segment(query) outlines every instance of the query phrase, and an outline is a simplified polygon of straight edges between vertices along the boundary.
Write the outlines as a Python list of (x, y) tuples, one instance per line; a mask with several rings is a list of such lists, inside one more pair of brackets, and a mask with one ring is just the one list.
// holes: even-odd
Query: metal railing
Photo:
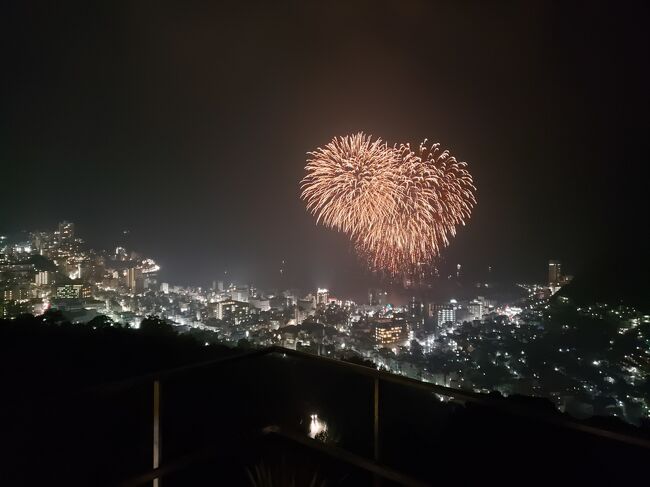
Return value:
[(373, 379), (373, 456), (372, 460), (339, 448), (331, 446), (304, 436), (286, 431), (275, 425), (264, 428), (262, 435), (273, 435), (322, 453), (368, 472), (376, 478), (380, 477), (409, 486), (421, 486), (427, 484), (380, 464), (380, 433), (379, 428), (380, 406), (380, 382), (397, 384), (444, 396), (455, 402), (470, 402), (510, 414), (633, 446), (650, 450), (650, 440), (585, 424), (560, 415), (533, 409), (512, 402), (506, 399), (451, 388), (417, 380), (356, 364), (280, 347), (269, 347), (212, 360), (139, 376), (86, 389), (83, 393), (110, 395), (144, 384), (152, 384), (152, 415), (153, 427), (152, 450), (152, 469), (129, 479), (119, 485), (134, 486), (153, 481), (156, 487), (160, 478), (188, 467), (193, 463), (217, 455), (217, 450), (210, 447), (170, 461), (162, 461), (162, 437), (163, 431), (160, 414), (164, 391), (162, 384), (168, 379), (182, 377), (197, 371), (204, 371), (227, 364), (273, 354), (296, 357), (304, 360), (315, 361), (334, 367), (338, 367)]

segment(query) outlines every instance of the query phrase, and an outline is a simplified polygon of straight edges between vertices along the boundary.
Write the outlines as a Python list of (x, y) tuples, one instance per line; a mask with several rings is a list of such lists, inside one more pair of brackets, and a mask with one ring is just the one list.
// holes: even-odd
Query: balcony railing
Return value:
[[(150, 484), (158, 486), (167, 479), (198, 464), (208, 464), (224, 455), (224, 443), (232, 440), (218, 437), (219, 428), (212, 428), (217, 434), (180, 448), (175, 447), (175, 439), (183, 435), (183, 429), (166, 422), (165, 410), (168, 403), (181, 404), (185, 402), (183, 385), (200, 375), (205, 378), (208, 385), (212, 377), (237, 364), (253, 364), (268, 357), (294, 359), (289, 368), (295, 369), (310, 364), (324, 368), (329, 372), (341, 371), (364, 380), (370, 379), (371, 402), (365, 410), (371, 417), (371, 446), (364, 454), (310, 438), (276, 422), (267, 422), (255, 430), (259, 441), (279, 441), (364, 472), (374, 485), (381, 483), (415, 486), (429, 485), (429, 481), (423, 481), (419, 476), (384, 462), (385, 448), (382, 444), (382, 427), (383, 401), (395, 395), (383, 390), (395, 386), (411, 391), (419, 391), (449, 403), (466, 405), (473, 404), (507, 417), (519, 418), (546, 427), (577, 434), (589, 441), (604, 441), (643, 452), (644, 455), (650, 453), (650, 441), (645, 438), (587, 424), (562, 415), (530, 408), (506, 399), (446, 387), (420, 381), (359, 365), (278, 347), (270, 347), (241, 353), (209, 361), (144, 375), (102, 385), (76, 393), (76, 397), (93, 397), (105, 402), (135, 390), (146, 391), (137, 395), (137, 401), (145, 401), (139, 421), (148, 416), (149, 427), (142, 429), (150, 432), (149, 447), (138, 446), (138, 451), (149, 450), (149, 468), (143, 467), (140, 473), (123, 478), (116, 483), (126, 486)], [(210, 416), (210, 412), (202, 411), (208, 422), (222, 421), (226, 426), (230, 419)], [(268, 365), (265, 361), (246, 373), (261, 371)], [(214, 401), (204, 403), (228, 402), (231, 398), (218, 395)], [(247, 405), (252, 410), (258, 410), (265, 407), (262, 403)], [(256, 439), (251, 436), (240, 440), (245, 446)], [(189, 408), (176, 417), (186, 417), (193, 414)], [(195, 411), (201, 411), (202, 402), (198, 400), (193, 406)], [(283, 376), (275, 375), (274, 380), (284, 380)], [(198, 433), (195, 428), (186, 438)], [(167, 434), (170, 428), (174, 431), (168, 439)], [(114, 483), (114, 477), (108, 483)]]

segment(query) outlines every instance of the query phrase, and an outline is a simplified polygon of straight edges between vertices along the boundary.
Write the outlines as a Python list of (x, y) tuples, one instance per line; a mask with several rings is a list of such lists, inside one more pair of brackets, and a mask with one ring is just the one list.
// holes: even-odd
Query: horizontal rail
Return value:
[(301, 445), (327, 455), (331, 457), (367, 471), (389, 480), (396, 482), (407, 487), (426, 487), (430, 485), (367, 459), (364, 457), (340, 448), (327, 445), (321, 442), (302, 435), (286, 431), (277, 426), (273, 425), (263, 428), (262, 433), (266, 435), (274, 435)]
[(369, 377), (378, 378), (383, 381), (418, 389), (446, 396), (456, 400), (471, 402), (496, 409), (517, 416), (548, 423), (558, 426), (643, 448), (650, 449), (650, 440), (643, 438), (585, 424), (576, 421), (572, 419), (514, 404), (506, 398), (497, 398), (469, 391), (463, 391), (406, 377), (360, 365), (343, 361), (279, 347), (270, 347), (274, 352), (298, 357), (304, 359), (324, 362), (350, 370)]

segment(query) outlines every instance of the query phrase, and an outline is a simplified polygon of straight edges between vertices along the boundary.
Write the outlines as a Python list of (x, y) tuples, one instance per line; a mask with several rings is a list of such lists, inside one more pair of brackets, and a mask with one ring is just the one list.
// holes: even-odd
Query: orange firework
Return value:
[(307, 202), (307, 209), (317, 217), (317, 222), (352, 235), (356, 235), (370, 228), (377, 222), (383, 221), (388, 218), (394, 206), (393, 199), (398, 190), (394, 175), (393, 151), (380, 139), (373, 141), (371, 136), (360, 133), (351, 136), (337, 137), (324, 147), (310, 153), (306, 168), (307, 174), (301, 182), (302, 196)]
[(476, 201), (474, 195), (475, 188), (465, 163), (459, 162), (446, 151), (441, 151), (438, 143), (427, 147), (425, 140), (415, 152), (407, 143), (390, 148), (378, 138), (374, 143), (371, 138), (361, 133), (353, 136), (337, 138), (324, 148), (313, 152), (306, 168), (308, 173), (302, 182), (302, 197), (307, 200), (307, 208), (317, 216), (317, 221), (346, 233), (353, 239), (357, 251), (372, 269), (382, 269), (394, 274), (408, 274), (422, 264), (430, 263), (456, 234), (456, 226), (465, 224)]
[(422, 264), (430, 263), (456, 234), (456, 225), (463, 225), (468, 218), (475, 203), (473, 182), (465, 163), (458, 162), (446, 151), (441, 151), (438, 143), (427, 148), (425, 140), (415, 153), (408, 144), (394, 148), (395, 172), (399, 188), (395, 196), (396, 205), (393, 218), (378, 223), (373, 231), (355, 240), (357, 251), (366, 258), (372, 268), (384, 269), (394, 274), (409, 273)]

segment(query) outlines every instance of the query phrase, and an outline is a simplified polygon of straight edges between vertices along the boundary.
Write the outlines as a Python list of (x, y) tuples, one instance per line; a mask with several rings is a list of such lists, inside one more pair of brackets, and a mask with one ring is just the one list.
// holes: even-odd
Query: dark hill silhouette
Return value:
[(632, 306), (646, 313), (650, 312), (650, 257), (642, 242), (635, 241), (625, 246), (620, 244), (611, 246), (589, 265), (577, 273), (573, 280), (556, 293), (556, 297), (562, 296), (571, 299), (576, 305), (588, 305), (596, 303), (605, 303), (611, 305), (627, 305)]

